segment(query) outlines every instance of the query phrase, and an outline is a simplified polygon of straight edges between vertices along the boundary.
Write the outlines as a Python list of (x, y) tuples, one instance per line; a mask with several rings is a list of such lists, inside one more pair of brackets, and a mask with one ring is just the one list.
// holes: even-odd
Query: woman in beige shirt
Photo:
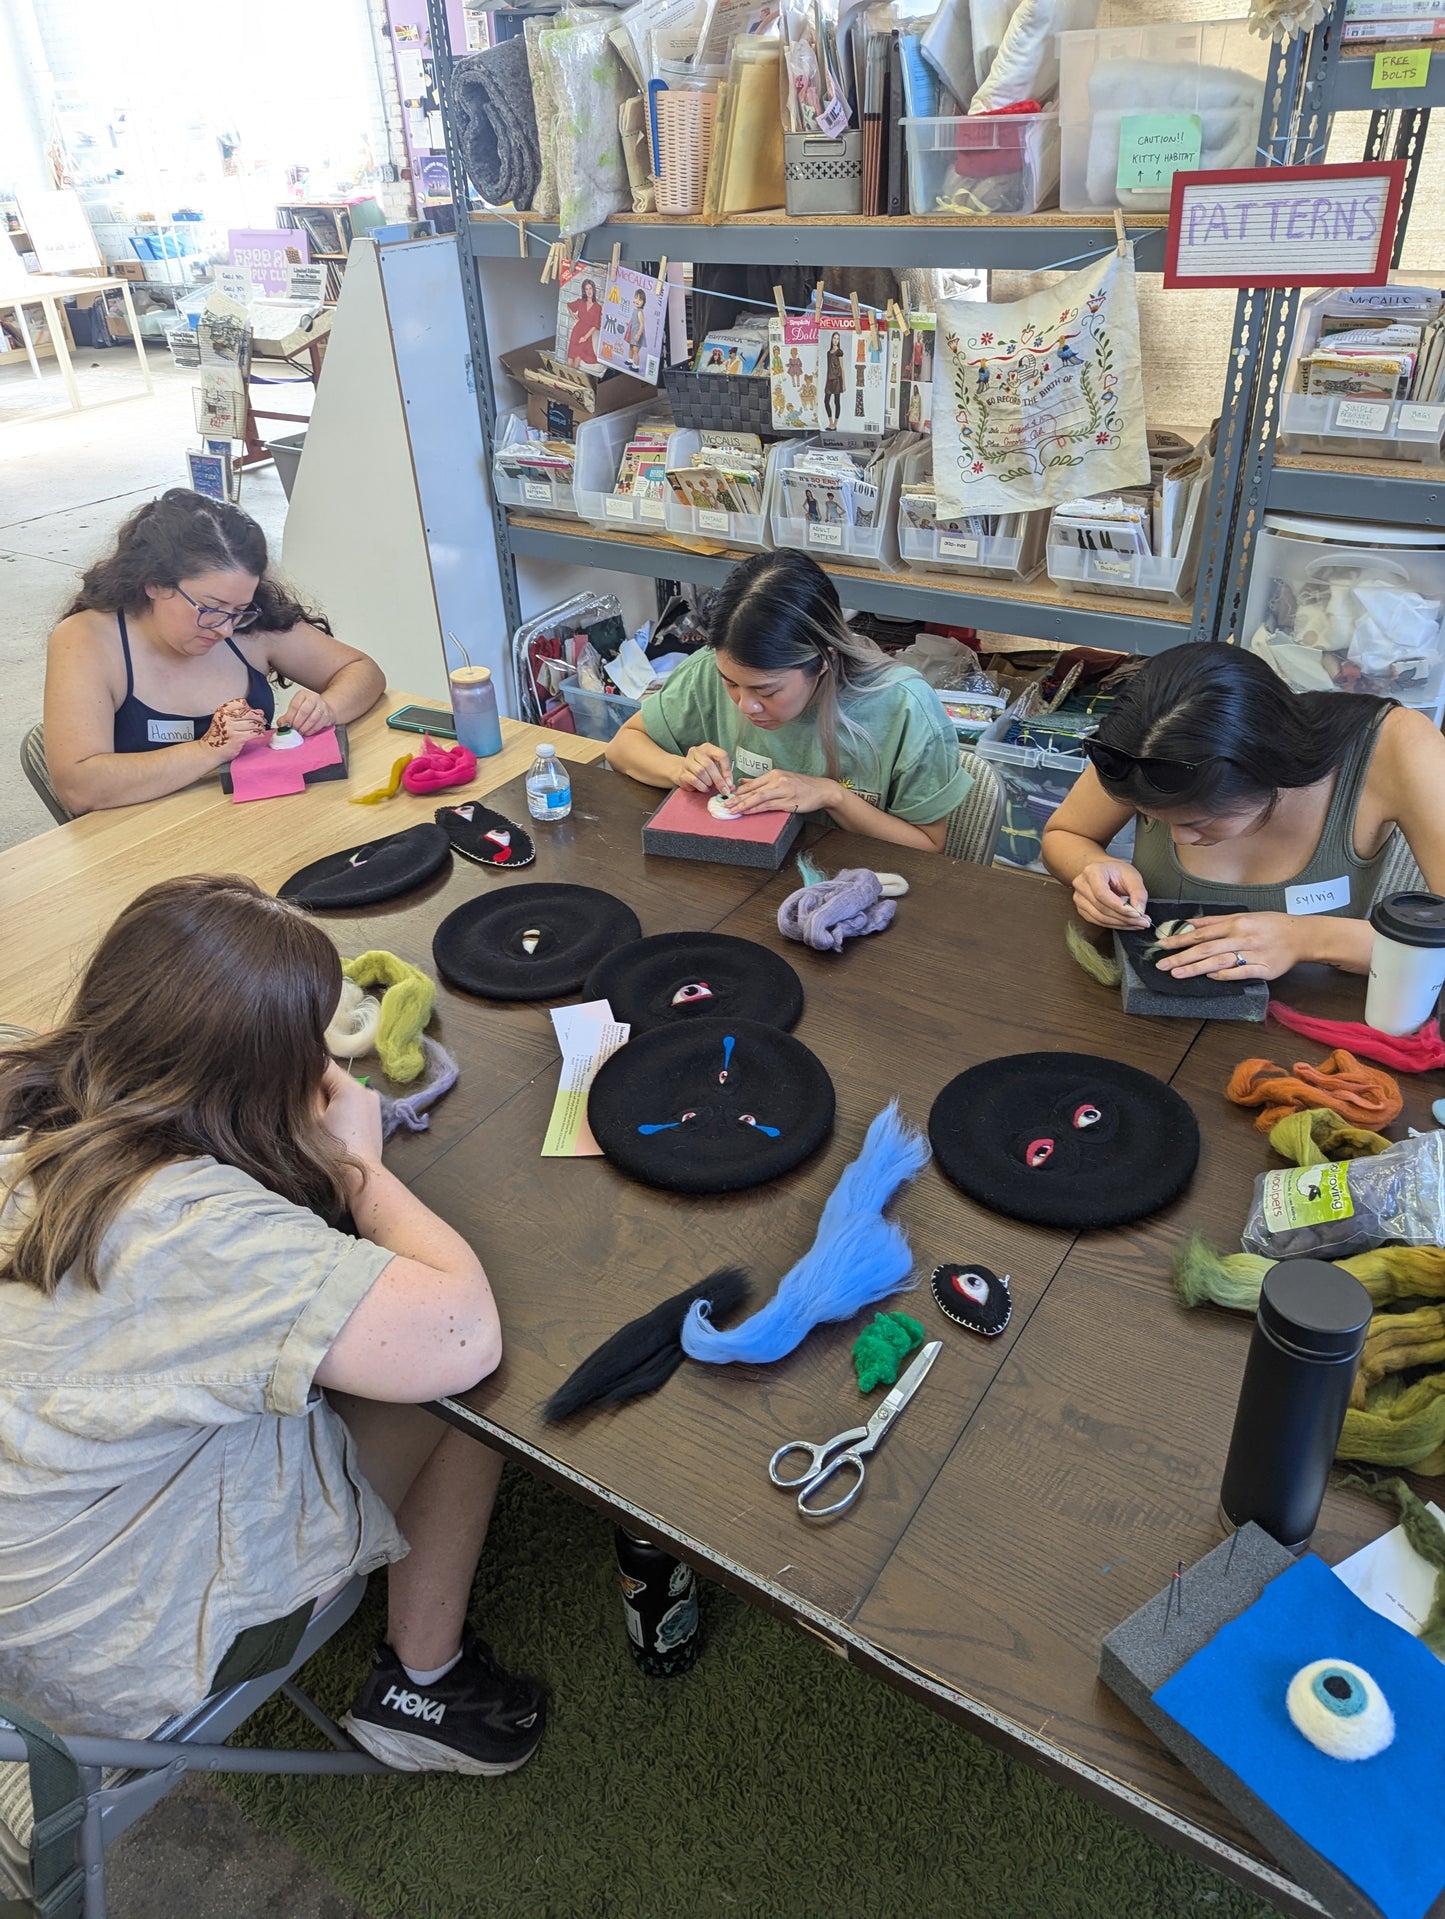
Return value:
[(341, 992), (339, 956), (316, 923), (242, 879), (184, 878), (143, 892), (106, 933), (57, 1029), (0, 1050), (0, 1596), (0, 1691), (62, 1731), (144, 1736), (225, 1684), (274, 1667), (297, 1642), (314, 1605), (355, 1574), (389, 1564), (389, 1626), (345, 1723), (360, 1745), (400, 1769), (495, 1774), (522, 1765), (542, 1738), (546, 1698), (538, 1681), (506, 1675), (465, 1621), (500, 1469), (500, 1457), (427, 1413), (420, 1402), (469, 1388), (498, 1365), (501, 1334), (487, 1279), (471, 1248), (382, 1166), (378, 1100), (329, 1062), (322, 1039)]

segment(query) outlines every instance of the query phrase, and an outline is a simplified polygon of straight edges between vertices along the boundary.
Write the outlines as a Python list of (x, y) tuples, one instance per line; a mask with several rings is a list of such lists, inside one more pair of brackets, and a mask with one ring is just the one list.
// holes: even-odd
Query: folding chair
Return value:
[[(292, 1683), (292, 1674), (350, 1618), (366, 1589), (365, 1577), (356, 1577), (313, 1617), (288, 1664), (215, 1694), (192, 1713), (166, 1723), (149, 1739), (132, 1740), (85, 1736), (62, 1738), (0, 1698), (0, 1919), (106, 1919), (105, 1848), (171, 1790), (187, 1772), (314, 1774), (388, 1773), (392, 1769), (354, 1747), (337, 1725)], [(221, 1743), (276, 1691), (283, 1693), (337, 1749), (327, 1752), (232, 1748)]]
[(960, 764), (973, 775), (973, 784), (966, 798), (948, 817), (943, 853), (948, 857), (987, 866), (993, 861), (1004, 813), (1005, 796), (999, 777), (989, 763), (967, 750), (960, 750)]
[(1398, 892), (1428, 890), (1419, 867), (1403, 834), (1396, 827), (1387, 843), (1386, 856), (1371, 905)]
[(20, 748), (21, 769), (32, 787), (57, 823), (65, 823), (74, 817), (61, 802), (52, 784), (44, 751), (43, 725), (36, 723), (22, 738)]

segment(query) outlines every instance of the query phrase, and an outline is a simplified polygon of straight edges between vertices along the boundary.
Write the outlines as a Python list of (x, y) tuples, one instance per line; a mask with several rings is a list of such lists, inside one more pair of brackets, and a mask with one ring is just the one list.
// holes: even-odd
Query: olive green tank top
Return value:
[(1370, 910), (1380, 875), (1398, 834), (1392, 833), (1376, 856), (1362, 860), (1356, 853), (1354, 839), (1355, 818), (1384, 717), (1392, 708), (1382, 706), (1373, 725), (1359, 735), (1339, 768), (1320, 838), (1308, 862), (1291, 880), (1266, 885), (1213, 881), (1185, 871), (1180, 864), (1167, 825), (1138, 817), (1133, 861), (1152, 899), (1232, 902), (1252, 911), (1330, 914), (1363, 919)]

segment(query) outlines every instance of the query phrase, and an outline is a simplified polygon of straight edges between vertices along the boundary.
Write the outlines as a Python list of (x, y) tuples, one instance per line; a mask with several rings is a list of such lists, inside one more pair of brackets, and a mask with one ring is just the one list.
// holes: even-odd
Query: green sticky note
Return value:
[(1378, 52), (1375, 56), (1371, 90), (1423, 87), (1427, 84), (1431, 57), (1430, 48)]
[(1201, 116), (1185, 113), (1123, 115), (1120, 125), (1116, 187), (1121, 190), (1166, 188), (1176, 172), (1197, 170), (1201, 151)]

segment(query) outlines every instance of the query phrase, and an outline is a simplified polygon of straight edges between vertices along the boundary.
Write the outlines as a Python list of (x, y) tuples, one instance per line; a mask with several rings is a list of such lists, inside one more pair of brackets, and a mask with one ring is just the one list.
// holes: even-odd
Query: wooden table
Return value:
[(154, 392), (153, 382), (129, 286), (127, 281), (111, 275), (93, 274), (73, 276), (36, 274), (0, 289), (0, 306), (13, 311), (36, 380), (42, 377), (24, 313), (26, 305), (40, 305), (45, 314), (47, 326), (66, 389), (70, 410), (79, 410), (83, 405), (70, 357), (66, 327), (58, 306), (66, 300), (120, 289), (146, 393)]
[[(426, 1131), (388, 1145), (392, 1166), (477, 1245), (495, 1287), (508, 1344), (497, 1374), (441, 1412), (765, 1605), (822, 1635), (847, 1656), (1298, 1913), (1314, 1909), (1095, 1679), (1101, 1636), (1217, 1538), (1217, 1493), (1250, 1322), (1243, 1316), (1177, 1307), (1167, 1278), (1169, 1255), (1192, 1225), (1231, 1245), (1268, 1146), (1219, 1090), (1238, 1059), (1259, 1050), (1290, 1060), (1317, 1051), (1270, 1028), (1125, 1018), (1115, 994), (1090, 982), (1064, 952), (1064, 896), (1037, 879), (890, 848), (913, 888), (890, 932), (821, 956), (779, 939), (775, 913), (794, 876), (642, 857), (639, 824), (658, 796), (594, 764), (598, 743), (547, 733), (574, 768), (574, 811), (561, 827), (537, 829), (538, 863), (512, 876), (456, 861), (450, 874), (404, 902), (324, 921), (346, 955), (381, 945), (432, 971), (431, 931), (457, 902), (500, 887), (558, 878), (606, 887), (633, 905), (645, 931), (717, 927), (784, 950), (806, 986), (799, 1035), (827, 1065), (839, 1097), (834, 1137), (809, 1163), (765, 1189), (728, 1198), (681, 1198), (632, 1185), (601, 1159), (541, 1160), (539, 1146), (556, 1087), (558, 1056), (545, 1006), (484, 1004), (439, 986), (437, 1032), (463, 1070)], [(620, 1409), (547, 1427), (539, 1406), (579, 1360), (622, 1322), (724, 1263), (749, 1265), (760, 1300), (812, 1239), (821, 1205), (875, 1114), (894, 1094), (919, 1125), (944, 1082), (982, 1058), (1047, 1047), (1124, 1057), (1180, 1087), (1201, 1119), (1204, 1153), (1191, 1193), (1152, 1222), (1083, 1239), (986, 1214), (928, 1168), (897, 1204), (921, 1270), (963, 1257), (1012, 1275), (1016, 1312), (1005, 1336), (988, 1343), (942, 1322), (926, 1292), (903, 1300), (946, 1345), (924, 1388), (872, 1464), (866, 1494), (842, 1524), (810, 1528), (766, 1478), (765, 1461), (782, 1439), (832, 1434), (862, 1410), (848, 1355), (856, 1324), (821, 1329), (774, 1367), (686, 1365), (661, 1392)], [(352, 730), (352, 780), (241, 808), (209, 786), (143, 807), (87, 817), (0, 855), (0, 912), (26, 929), (27, 972), (13, 983), (0, 1017), (43, 1024), (102, 927), (145, 883), (186, 870), (241, 870), (270, 888), (318, 854), (429, 817), (435, 803), (402, 796), (379, 809), (352, 809), (346, 795), (378, 783), (406, 741), (380, 723), (406, 696), (394, 693)], [(506, 746), (477, 782), (511, 818), (526, 819), (521, 778), (539, 731), (504, 722)], [(1384, 1529), (1379, 1507), (1332, 1490), (1316, 1545), (1332, 1560)], [(1363, 986), (1312, 970), (1286, 996), (1311, 1010), (1358, 1014)], [(872, 843), (830, 832), (820, 855), (831, 868), (870, 861)], [(1436, 1087), (1411, 1081), (1408, 1118), (1423, 1122)]]

